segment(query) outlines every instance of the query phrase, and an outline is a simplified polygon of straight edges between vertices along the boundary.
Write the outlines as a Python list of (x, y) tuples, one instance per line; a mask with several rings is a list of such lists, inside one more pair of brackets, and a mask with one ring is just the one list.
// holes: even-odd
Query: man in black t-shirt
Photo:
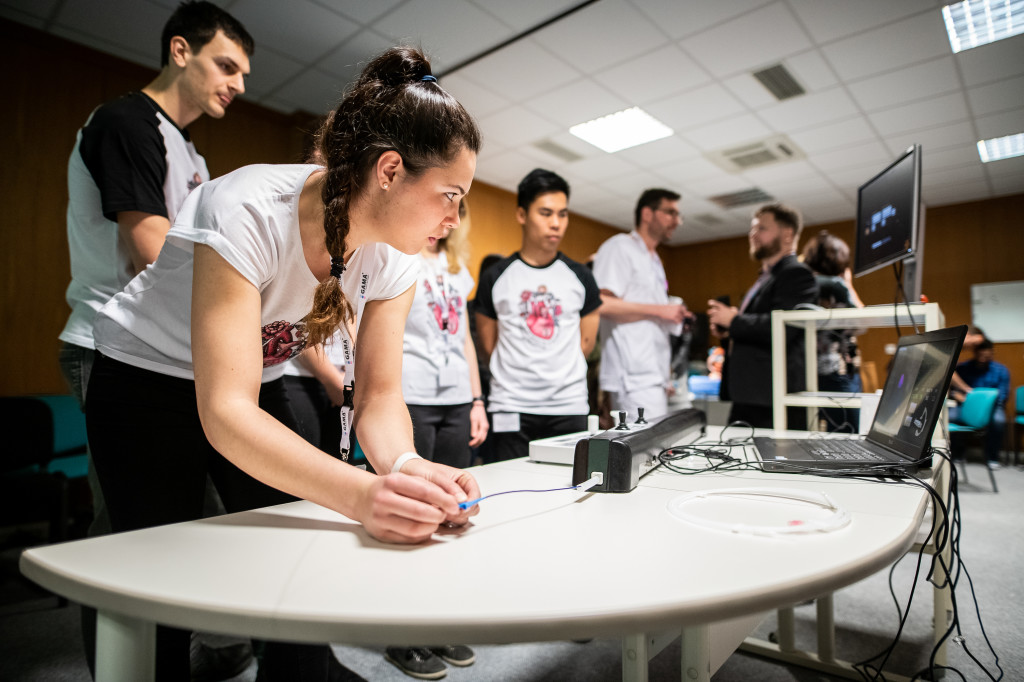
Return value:
[(490, 357), (491, 382), (488, 403), (494, 459), (499, 461), (526, 456), (531, 440), (586, 430), (589, 405), (586, 378), (586, 357), (594, 347), (599, 322), (600, 292), (589, 269), (558, 251), (568, 223), (568, 182), (550, 171), (535, 169), (519, 184), (517, 218), (523, 228), (522, 249), (483, 272), (477, 288), (476, 323), (484, 353)]

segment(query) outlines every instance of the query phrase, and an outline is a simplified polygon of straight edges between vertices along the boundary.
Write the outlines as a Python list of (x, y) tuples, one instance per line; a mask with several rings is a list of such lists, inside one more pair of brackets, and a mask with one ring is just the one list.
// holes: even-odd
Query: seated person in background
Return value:
[(722, 374), (722, 370), (724, 363), (725, 352), (721, 346), (715, 346), (708, 351), (708, 357), (706, 361), (706, 365), (708, 370), (708, 377), (721, 380)]
[[(717, 300), (708, 300), (708, 316), (713, 329), (723, 338), (727, 349), (720, 394), (721, 400), (732, 400), (729, 421), (743, 421), (755, 427), (771, 428), (773, 424), (772, 395), (773, 381), (781, 381), (782, 377), (772, 377), (772, 342), (770, 325), (771, 311), (796, 309), (800, 304), (816, 303), (818, 294), (817, 282), (810, 269), (798, 261), (795, 251), (803, 221), (795, 209), (776, 203), (761, 206), (754, 215), (749, 233), (750, 257), (760, 263), (761, 274), (746, 294), (739, 308), (729, 306)], [(791, 392), (804, 390), (805, 380), (802, 331), (790, 327), (787, 331), (787, 390)], [(802, 429), (806, 424), (806, 409), (789, 407), (787, 418), (789, 428)]]
[(598, 330), (601, 295), (589, 268), (564, 256), (558, 249), (568, 224), (568, 182), (550, 170), (534, 169), (519, 183), (516, 216), (522, 227), (522, 249), (493, 266), (482, 275), (477, 291), (477, 327), (485, 353), (490, 356), (491, 381), (488, 410), (491, 414), (493, 449), (495, 462), (527, 456), (529, 441), (586, 430), (589, 405), (586, 378), (586, 356), (592, 351)]
[[(864, 307), (852, 284), (852, 275), (849, 265), (849, 247), (843, 240), (823, 230), (808, 241), (802, 253), (803, 262), (814, 272), (819, 288), (818, 304), (826, 308)], [(859, 360), (855, 331), (846, 329), (824, 329), (817, 332), (818, 390), (855, 393), (860, 391)], [(838, 407), (821, 409), (819, 413), (827, 422), (827, 431), (849, 430), (856, 431), (859, 418), (859, 410)]]
[[(994, 360), (994, 346), (990, 340), (984, 339), (974, 347), (974, 358), (958, 364), (956, 372), (967, 387), (967, 392), (976, 388), (996, 388), (999, 392), (994, 411), (986, 433), (984, 451), (988, 465), (992, 468), (999, 468), (999, 453), (1006, 424), (1005, 407), (1009, 395), (1010, 377), (1008, 367)], [(962, 402), (966, 394), (953, 388), (949, 395)], [(949, 416), (950, 421), (956, 421), (959, 414), (959, 406), (950, 409)]]

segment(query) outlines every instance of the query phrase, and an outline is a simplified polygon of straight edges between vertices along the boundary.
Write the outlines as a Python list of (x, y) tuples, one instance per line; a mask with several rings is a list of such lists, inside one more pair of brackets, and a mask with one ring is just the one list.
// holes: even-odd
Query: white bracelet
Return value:
[(410, 451), (404, 453), (397, 458), (393, 464), (391, 471), (391, 473), (395, 473), (399, 472), (404, 464), (413, 459), (421, 458), (421, 456), (414, 452)]

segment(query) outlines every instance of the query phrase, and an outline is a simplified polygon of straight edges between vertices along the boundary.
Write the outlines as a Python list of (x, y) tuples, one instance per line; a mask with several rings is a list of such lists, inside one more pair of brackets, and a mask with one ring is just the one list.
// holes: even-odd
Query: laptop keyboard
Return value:
[(840, 439), (807, 439), (797, 441), (802, 449), (817, 459), (836, 460), (887, 461), (886, 458), (864, 447), (860, 441)]

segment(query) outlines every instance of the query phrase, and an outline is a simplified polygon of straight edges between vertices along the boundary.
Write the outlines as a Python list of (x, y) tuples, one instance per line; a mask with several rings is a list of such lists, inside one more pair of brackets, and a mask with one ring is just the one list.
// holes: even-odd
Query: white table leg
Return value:
[(835, 662), (835, 630), (833, 593), (816, 598), (817, 626), (818, 650), (818, 658), (824, 662)]
[(648, 671), (649, 651), (647, 635), (643, 633), (624, 636), (622, 644), (622, 672), (623, 682), (648, 682)]
[(684, 627), (682, 635), (682, 679), (686, 682), (710, 682), (711, 674), (711, 654), (710, 625)]
[(96, 648), (96, 682), (152, 682), (155, 678), (155, 623), (100, 610), (97, 615)]
[(779, 649), (784, 652), (791, 652), (795, 650), (795, 619), (793, 607), (778, 608), (777, 615), (778, 620), (776, 633)]

